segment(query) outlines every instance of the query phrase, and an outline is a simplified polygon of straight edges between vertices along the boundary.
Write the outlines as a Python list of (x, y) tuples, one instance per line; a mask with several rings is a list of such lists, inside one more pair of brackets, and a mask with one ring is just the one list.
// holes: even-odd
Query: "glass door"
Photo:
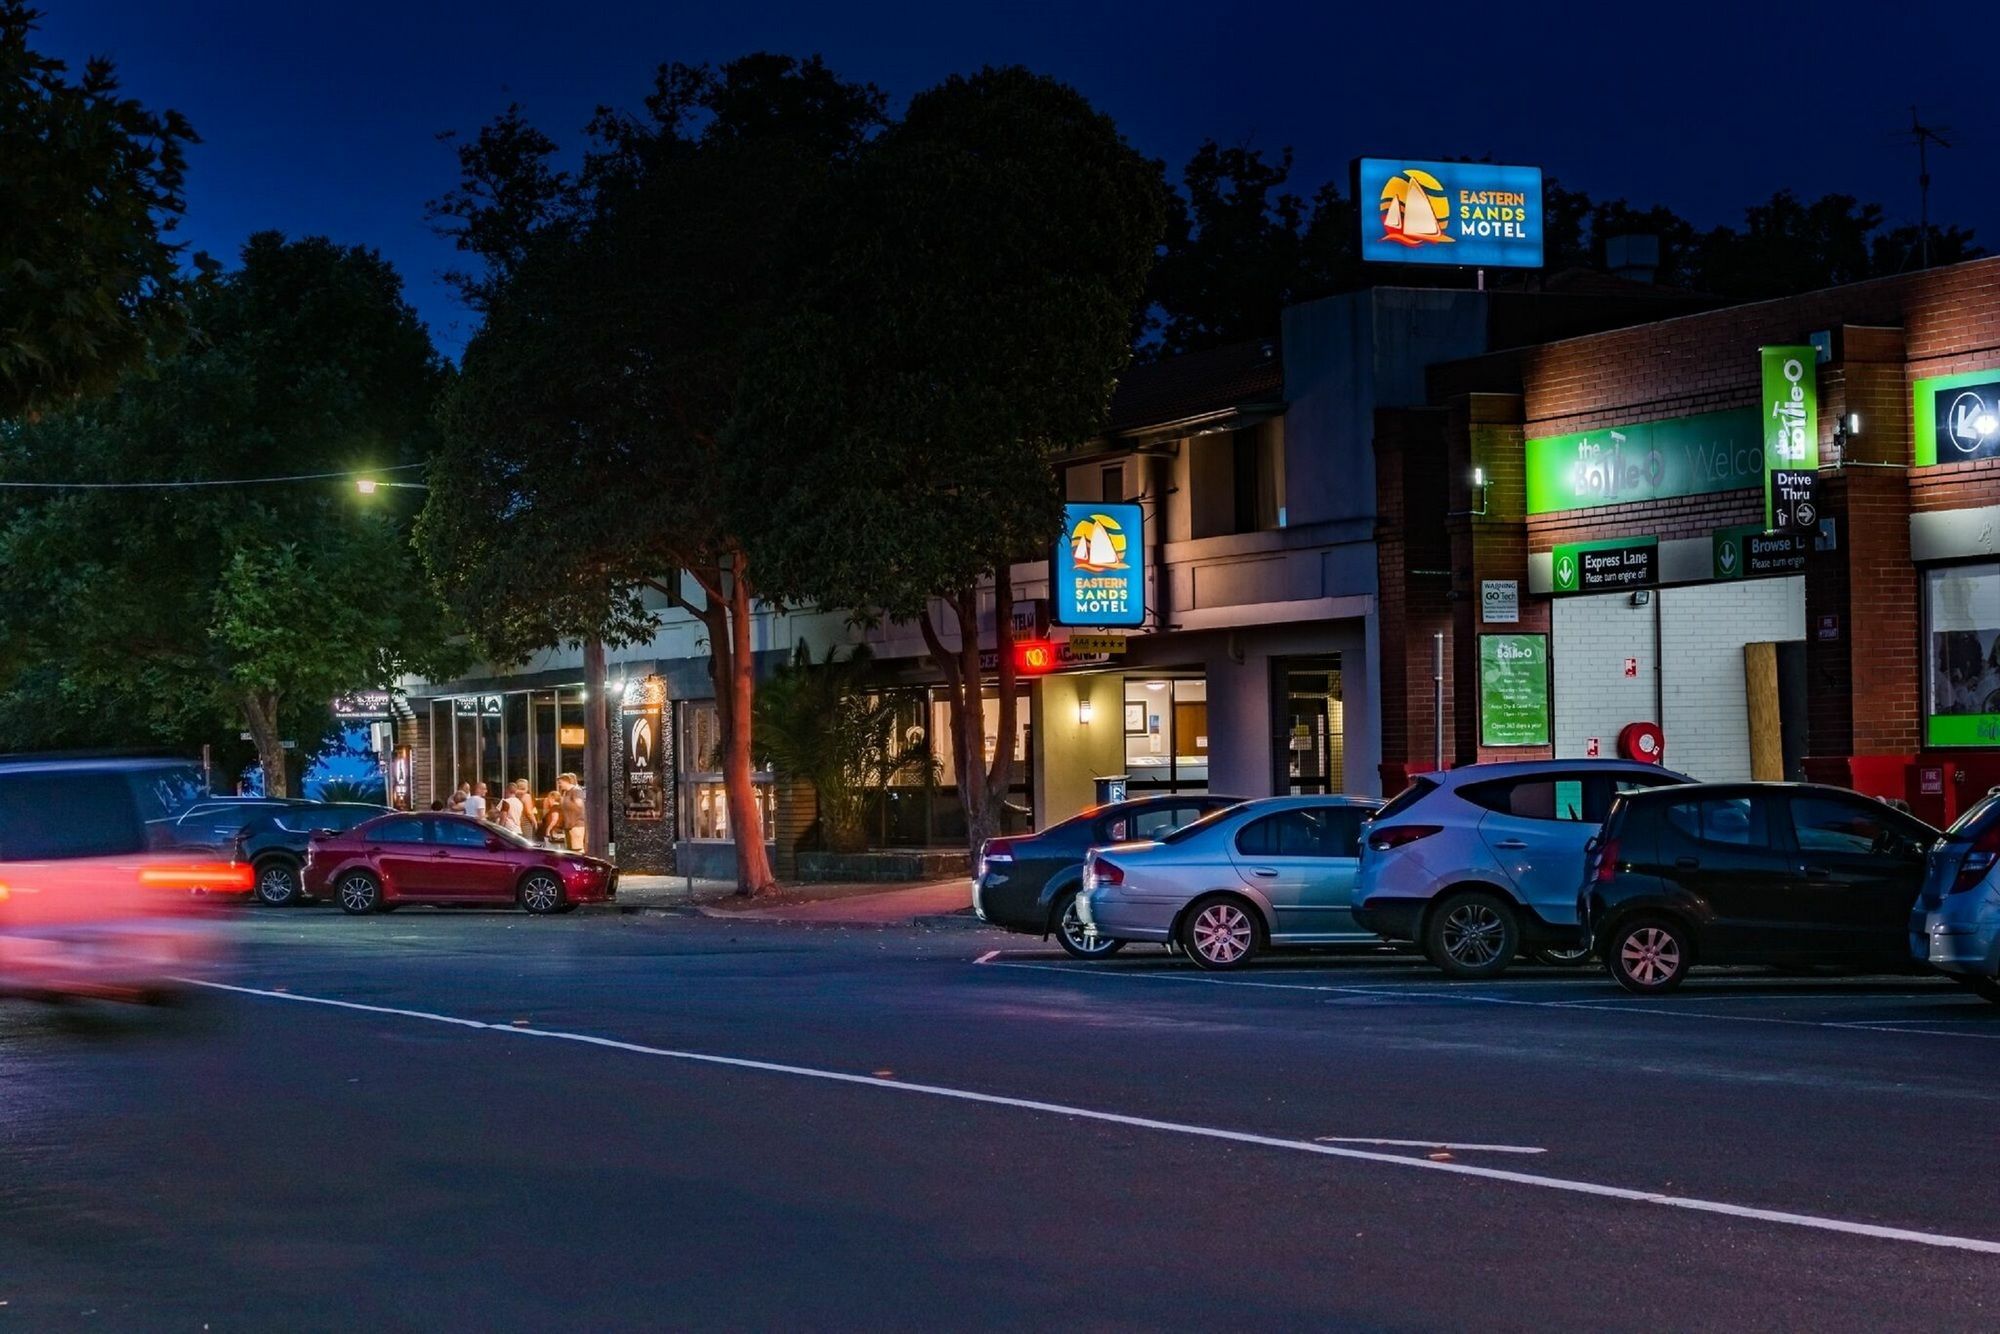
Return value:
[(1274, 747), (1275, 791), (1280, 794), (1334, 794), (1344, 790), (1344, 721), (1339, 656), (1329, 655), (1323, 657), (1273, 660)]

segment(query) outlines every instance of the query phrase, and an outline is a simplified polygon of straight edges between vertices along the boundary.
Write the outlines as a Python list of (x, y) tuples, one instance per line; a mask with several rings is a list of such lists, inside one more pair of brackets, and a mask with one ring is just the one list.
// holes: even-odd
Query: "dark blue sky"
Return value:
[(661, 60), (721, 60), (756, 49), (823, 54), (845, 76), (877, 82), (899, 101), (952, 72), (1016, 61), (1069, 81), (1115, 117), (1137, 147), (1177, 165), (1206, 137), (1296, 149), (1303, 193), (1362, 153), (1433, 157), (1489, 154), (1498, 161), (1536, 164), (1593, 195), (1669, 204), (1702, 225), (1739, 220), (1741, 207), (1786, 186), (1810, 197), (1836, 190), (1883, 202), (1894, 221), (1916, 220), (1915, 151), (1895, 135), (1915, 101), (1929, 120), (1955, 127), (1954, 150), (1933, 157), (1932, 219), (1975, 225), (1989, 250), (2000, 250), (1999, 18), (1990, 4), (1889, 0), (1561, 5), (1499, 0), (1482, 3), (1048, 4), (641, 3), (637, 0), (483, 1), (47, 0), (41, 47), (64, 58), (109, 54), (133, 95), (189, 114), (205, 142), (193, 152), (185, 240), (228, 259), (260, 227), (376, 245), (398, 265), (441, 346), (455, 356), (468, 320), (437, 276), (453, 258), (424, 222), (424, 203), (453, 183), (453, 157), (436, 132), (473, 129), (512, 99), (570, 141), (598, 102), (637, 104)]

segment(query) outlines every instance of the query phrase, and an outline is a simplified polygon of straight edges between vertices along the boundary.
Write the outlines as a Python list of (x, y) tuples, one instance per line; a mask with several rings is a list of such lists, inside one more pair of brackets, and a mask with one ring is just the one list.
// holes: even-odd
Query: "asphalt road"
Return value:
[(307, 908), (234, 918), (235, 952), (182, 1012), (0, 1003), (0, 1324), (27, 1329), (519, 1329), (677, 1327), (925, 1329), (989, 1326), (1329, 1328), (1989, 1328), (2000, 1310), (2000, 1011), (1935, 981), (1717, 974), (1666, 1000), (1627, 999), (1597, 974), (1527, 970), (1496, 983), (1454, 987), (1414, 960), (1369, 953), (1276, 961), (1227, 978), (1196, 973), (1152, 950), (1079, 966), (1040, 942), (981, 931), (792, 928), (681, 916), (581, 914), (561, 919), (417, 910), (364, 921)]

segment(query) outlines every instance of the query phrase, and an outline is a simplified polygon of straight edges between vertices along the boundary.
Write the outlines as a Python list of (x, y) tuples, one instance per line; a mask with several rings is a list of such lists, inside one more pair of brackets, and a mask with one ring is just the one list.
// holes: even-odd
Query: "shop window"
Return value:
[(1930, 746), (2000, 745), (2000, 564), (1983, 564), (1929, 570), (1925, 577), (1928, 703), (1926, 741)]
[(1123, 715), (1126, 772), (1133, 792), (1202, 792), (1207, 790), (1209, 744), (1206, 681), (1200, 678), (1131, 678), (1124, 680)]
[[(695, 840), (726, 841), (733, 838), (723, 773), (722, 741), (718, 709), (714, 701), (683, 701), (678, 704), (680, 718), (679, 783), (686, 812), (688, 836)], [(757, 806), (764, 836), (769, 839), (775, 811), (769, 768), (755, 773)]]
[(557, 691), (558, 755), (557, 776), (564, 772), (575, 773), (588, 788), (585, 761), (585, 737), (584, 692), (579, 686)]

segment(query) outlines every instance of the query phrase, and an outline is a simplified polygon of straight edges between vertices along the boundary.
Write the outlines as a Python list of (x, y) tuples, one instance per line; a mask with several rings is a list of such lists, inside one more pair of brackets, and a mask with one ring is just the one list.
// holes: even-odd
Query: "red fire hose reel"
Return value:
[(1656, 764), (1663, 763), (1665, 745), (1663, 731), (1658, 724), (1650, 722), (1635, 722), (1623, 727), (1617, 739), (1618, 754), (1630, 760)]

